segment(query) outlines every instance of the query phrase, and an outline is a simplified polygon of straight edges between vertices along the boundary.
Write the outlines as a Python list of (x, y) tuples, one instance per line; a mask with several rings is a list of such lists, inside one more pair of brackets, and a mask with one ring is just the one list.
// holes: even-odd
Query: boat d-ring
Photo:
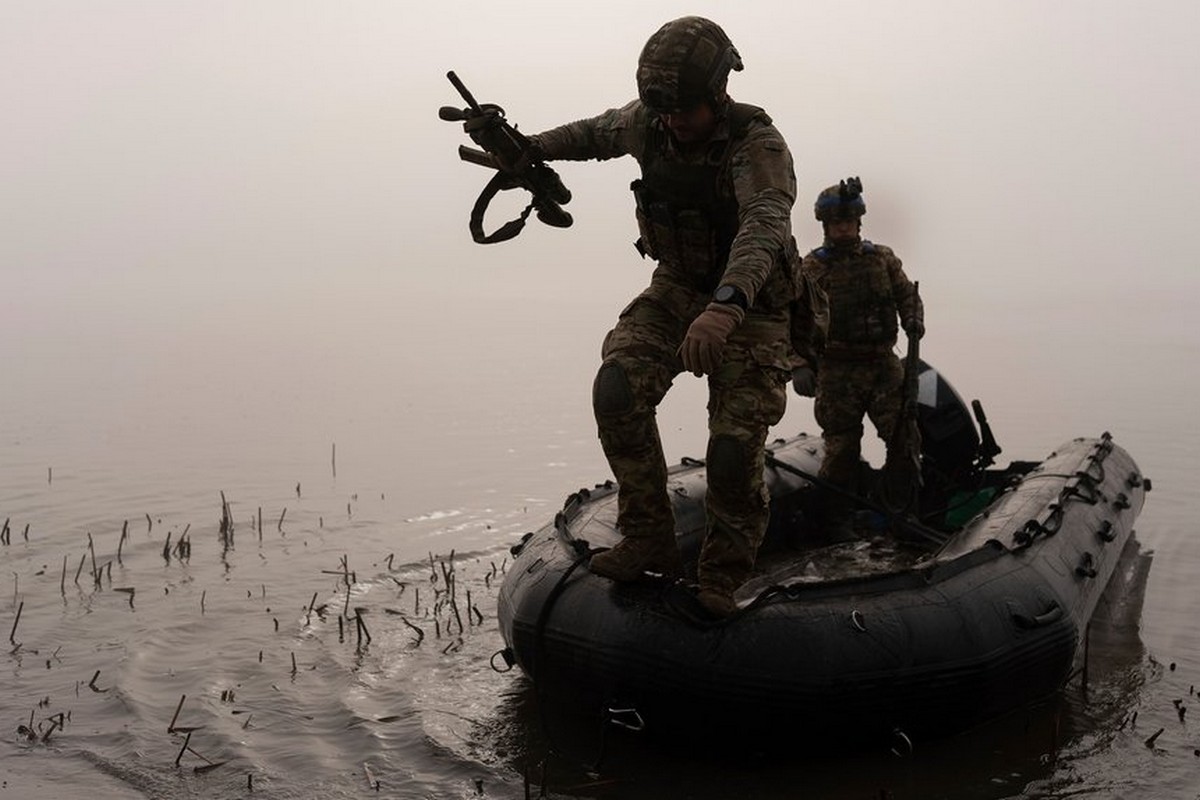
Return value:
[(856, 609), (851, 612), (851, 621), (854, 628), (861, 632), (866, 632), (866, 627), (864, 618), (861, 612)]
[(635, 732), (642, 732), (645, 728), (645, 722), (636, 708), (630, 707), (624, 708), (607, 708), (608, 722), (616, 726)]
[(892, 734), (894, 744), (889, 751), (894, 755), (902, 758), (911, 756), (915, 750), (911, 739), (899, 727), (893, 729)]
[[(515, 657), (511, 648), (503, 648), (493, 653), (489, 661), (490, 666), (495, 672), (503, 674), (511, 670), (515, 664)], [(503, 669), (497, 667), (496, 662), (497, 655), (501, 657), (506, 665)]]

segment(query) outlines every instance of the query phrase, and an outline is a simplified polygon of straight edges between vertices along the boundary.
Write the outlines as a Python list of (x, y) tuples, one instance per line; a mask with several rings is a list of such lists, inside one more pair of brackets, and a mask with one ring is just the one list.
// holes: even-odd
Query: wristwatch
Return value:
[(739, 306), (744, 312), (748, 307), (748, 303), (746, 295), (738, 288), (734, 286), (726, 284), (718, 287), (713, 294), (713, 301), (717, 303), (726, 304), (733, 304)]

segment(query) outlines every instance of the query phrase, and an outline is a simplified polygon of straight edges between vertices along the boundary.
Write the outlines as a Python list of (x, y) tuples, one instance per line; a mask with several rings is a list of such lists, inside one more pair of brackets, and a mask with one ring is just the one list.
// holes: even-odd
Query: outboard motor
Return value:
[(938, 477), (933, 483), (942, 485), (955, 484), (993, 463), (994, 458), (1001, 450), (993, 437), (979, 400), (971, 402), (982, 433), (982, 439), (962, 398), (944, 377), (932, 366), (921, 359), (918, 380), (917, 421), (921, 436), (921, 448), (925, 473)]

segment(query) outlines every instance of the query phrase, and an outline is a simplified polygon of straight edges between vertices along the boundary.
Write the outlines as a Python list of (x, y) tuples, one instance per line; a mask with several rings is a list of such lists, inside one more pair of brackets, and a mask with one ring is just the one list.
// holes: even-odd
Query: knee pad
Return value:
[(736, 491), (746, 489), (749, 485), (750, 476), (747, 471), (748, 466), (744, 446), (740, 440), (728, 435), (718, 435), (710, 441), (706, 460), (710, 492), (713, 486), (732, 489)]
[(633, 410), (633, 395), (625, 369), (618, 361), (606, 361), (601, 366), (597, 373), (593, 386), (593, 408), (597, 416), (611, 416), (625, 414)]

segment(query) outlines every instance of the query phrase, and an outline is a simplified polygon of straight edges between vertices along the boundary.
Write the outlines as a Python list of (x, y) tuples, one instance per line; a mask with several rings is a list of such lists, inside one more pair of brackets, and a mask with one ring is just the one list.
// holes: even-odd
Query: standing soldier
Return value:
[(732, 593), (748, 578), (767, 525), (768, 499), (763, 480), (766, 433), (784, 415), (791, 354), (789, 324), (792, 305), (798, 305), (798, 256), (789, 221), (796, 187), (792, 158), (785, 141), (762, 108), (733, 102), (725, 90), (729, 71), (743, 69), (742, 59), (722, 28), (706, 18), (688, 16), (664, 24), (645, 44), (636, 69), (639, 98), (624, 106), (530, 137), (541, 158), (581, 160), (634, 156), (642, 170), (633, 186), (641, 254), (657, 262), (648, 287), (624, 309), (602, 344), (602, 362), (593, 385), (593, 404), (602, 446), (619, 485), (618, 525), (624, 537), (614, 548), (591, 558), (591, 570), (616, 581), (633, 581), (649, 570), (675, 575), (682, 569), (655, 411), (676, 376), (685, 370), (708, 377), (707, 529), (698, 565), (701, 604), (717, 617), (729, 616), (736, 608)]
[[(866, 212), (861, 181), (855, 176), (822, 191), (815, 202), (815, 215), (824, 227), (824, 245), (805, 256), (801, 268), (804, 278), (825, 292), (828, 303), (828, 329), (816, 372), (806, 366), (795, 370), (793, 384), (800, 396), (815, 396), (814, 415), (823, 432), (825, 452), (819, 476), (847, 494), (857, 494), (864, 414), (890, 449), (902, 409), (904, 370), (895, 352), (899, 322), (908, 336), (919, 340), (924, 334), (923, 306), (916, 289), (904, 273), (900, 260), (890, 248), (861, 239), (861, 218)], [(828, 498), (825, 517), (827, 535), (835, 541), (853, 538), (852, 507), (843, 494)], [(919, 450), (919, 435), (914, 421), (904, 421), (909, 427), (909, 446)]]

